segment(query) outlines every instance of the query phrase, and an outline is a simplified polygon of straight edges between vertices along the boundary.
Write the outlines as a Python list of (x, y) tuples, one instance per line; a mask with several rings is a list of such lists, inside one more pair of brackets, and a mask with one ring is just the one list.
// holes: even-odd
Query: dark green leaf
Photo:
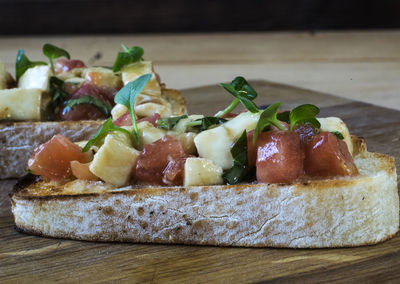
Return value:
[(49, 120), (53, 120), (56, 109), (61, 106), (63, 101), (68, 97), (68, 93), (65, 91), (63, 87), (64, 81), (54, 76), (51, 76), (49, 82), (49, 91), (51, 96), (51, 100), (48, 107), (48, 115), (47, 119)]
[(109, 118), (111, 111), (112, 108), (110, 104), (106, 103), (95, 97), (88, 95), (73, 99), (71, 99), (66, 102), (64, 111), (67, 111), (75, 105), (88, 104), (95, 106), (98, 109), (105, 115)]
[(103, 142), (104, 139), (109, 132), (114, 131), (118, 131), (122, 132), (126, 134), (130, 137), (132, 138), (132, 137), (131, 133), (127, 130), (114, 125), (111, 118), (110, 118), (105, 121), (101, 127), (97, 132), (87, 143), (84, 147), (83, 146), (82, 152), (86, 152), (87, 151), (93, 146), (100, 146)]
[(70, 57), (69, 53), (65, 50), (51, 44), (46, 43), (43, 47), (43, 54), (47, 57), (49, 58), (50, 64), (54, 75), (55, 72), (54, 67), (54, 59), (61, 57), (65, 57), (68, 59), (70, 59)]
[(245, 130), (236, 142), (231, 149), (231, 153), (234, 161), (233, 167), (226, 171), (223, 175), (223, 180), (228, 184), (236, 184), (243, 180), (247, 175), (250, 169), (248, 165), (247, 136)]
[(294, 125), (301, 123), (308, 123), (312, 124), (315, 128), (320, 128), (320, 124), (316, 118), (320, 111), (319, 108), (314, 105), (308, 104), (303, 104), (293, 109), (290, 113), (290, 130), (292, 130)]
[(246, 80), (244, 77), (238, 76), (240, 77), (236, 77), (231, 83), (231, 86), (243, 96), (250, 100), (254, 100), (257, 96), (257, 93), (250, 85)]
[(278, 120), (285, 122), (289, 124), (290, 124), (290, 111), (283, 111), (285, 112), (278, 113), (277, 116)]
[(200, 121), (201, 123), (200, 127), (200, 131), (202, 131), (206, 130), (215, 125), (218, 125), (223, 123), (227, 121), (227, 120), (222, 118), (216, 117), (204, 117), (195, 121)]
[(248, 93), (244, 91), (240, 91), (236, 90), (235, 89), (232, 85), (221, 83), (220, 86), (221, 86), (230, 93), (241, 102), (246, 109), (253, 113), (257, 113), (259, 110), (255, 104), (250, 98), (249, 100), (249, 95)]
[(157, 126), (160, 128), (166, 129), (167, 130), (171, 130), (181, 119), (188, 118), (188, 116), (186, 115), (181, 115), (181, 116), (165, 118), (160, 119), (156, 121)]
[(117, 72), (119, 71), (125, 66), (138, 61), (142, 59), (144, 52), (143, 48), (139, 47), (140, 46), (135, 46), (131, 48), (128, 48), (124, 45), (122, 45), (124, 52), (119, 52), (113, 66), (112, 70), (113, 72)]
[(134, 144), (135, 148), (139, 149), (141, 148), (139, 136), (139, 131), (137, 125), (134, 108), (136, 98), (144, 88), (151, 77), (151, 74), (144, 74), (138, 78), (134, 81), (128, 83), (116, 94), (114, 99), (115, 103), (121, 104), (127, 107), (130, 113), (131, 118), (133, 127), (133, 136), (135, 141)]
[(344, 140), (344, 137), (341, 132), (337, 131), (332, 131), (334, 132), (330, 132), (338, 138), (338, 139), (343, 140)]
[(264, 110), (261, 114), (258, 122), (254, 131), (253, 138), (253, 142), (255, 145), (258, 136), (264, 129), (266, 127), (272, 124), (281, 130), (284, 130), (284, 128), (279, 121), (277, 117), (277, 114), (279, 110), (281, 103), (282, 102), (278, 102), (271, 105)]
[(29, 60), (25, 53), (23, 49), (19, 49), (16, 60), (16, 80), (18, 81), (21, 76), (25, 73), (27, 69), (37, 66), (42, 65), (47, 65), (47, 63), (40, 61), (36, 61), (34, 62)]

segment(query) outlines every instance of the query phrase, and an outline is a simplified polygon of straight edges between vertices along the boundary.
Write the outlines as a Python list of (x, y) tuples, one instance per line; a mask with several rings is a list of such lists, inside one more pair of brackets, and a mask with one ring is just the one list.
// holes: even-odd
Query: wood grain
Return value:
[[(168, 245), (151, 245), (116, 243), (94, 243), (36, 237), (17, 233), (13, 227), (13, 221), (4, 200), (14, 181), (9, 180), (0, 182), (1, 198), (0, 243), (5, 245), (0, 246), (0, 279), (4, 282), (17, 283), (40, 282), (128, 282), (132, 283), (185, 282), (197, 283), (220, 282), (226, 283), (239, 282), (248, 282), (314, 283), (327, 281), (334, 282), (396, 282), (400, 277), (400, 236), (374, 246), (340, 249), (260, 249), (232, 248)], [(354, 134), (364, 136), (367, 140), (370, 150), (391, 154), (395, 156), (399, 168), (400, 154), (399, 144), (400, 130), (400, 112), (289, 86), (263, 81), (251, 82), (259, 94), (258, 104), (268, 104), (276, 101), (278, 97), (287, 107), (306, 102), (318, 104), (322, 107), (321, 116), (341, 116), (347, 123)], [(221, 89), (215, 86), (184, 90), (191, 111), (213, 113), (226, 104), (230, 97), (222, 96)]]
[(354, 32), (280, 33), (232, 33), (164, 35), (134, 35), (68, 36), (4, 37), (0, 38), (0, 59), (10, 71), (14, 73), (16, 53), (19, 48), (24, 48), (28, 56), (33, 60), (46, 60), (42, 54), (42, 44), (49, 42), (67, 49), (74, 58), (78, 58), (95, 65), (112, 65), (121, 43), (144, 46), (145, 58), (154, 61), (156, 71), (160, 73), (162, 79), (169, 87), (180, 89), (211, 85), (232, 80), (235, 76), (242, 75), (249, 79), (267, 80), (284, 83), (352, 99), (400, 110), (399, 92), (400, 88), (400, 31), (380, 31)]

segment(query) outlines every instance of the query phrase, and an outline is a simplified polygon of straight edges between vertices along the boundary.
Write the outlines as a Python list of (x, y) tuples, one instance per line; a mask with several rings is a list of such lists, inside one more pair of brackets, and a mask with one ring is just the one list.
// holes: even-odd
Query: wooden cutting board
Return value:
[[(233, 248), (169, 245), (134, 244), (120, 243), (96, 243), (44, 238), (17, 233), (14, 229), (7, 195), (11, 190), (14, 180), (0, 181), (0, 280), (8, 282), (51, 282), (55, 281), (72, 282), (118, 282), (122, 281), (134, 283), (153, 282), (189, 282), (193, 283), (214, 281), (227, 283), (238, 282), (276, 281), (283, 282), (311, 282), (330, 281), (337, 282), (362, 280), (372, 282), (395, 280), (400, 278), (400, 235), (379, 245), (356, 248), (334, 249), (309, 249)], [(265, 105), (281, 100), (285, 109), (304, 103), (312, 103), (321, 107), (321, 116), (341, 116), (348, 125), (352, 133), (366, 138), (370, 150), (390, 154), (396, 157), (399, 169), (400, 147), (400, 112), (289, 86), (262, 81), (251, 83), (259, 93), (258, 104)], [(230, 96), (217, 86), (188, 89), (183, 92), (187, 100), (190, 113), (202, 113), (213, 114), (230, 102)]]

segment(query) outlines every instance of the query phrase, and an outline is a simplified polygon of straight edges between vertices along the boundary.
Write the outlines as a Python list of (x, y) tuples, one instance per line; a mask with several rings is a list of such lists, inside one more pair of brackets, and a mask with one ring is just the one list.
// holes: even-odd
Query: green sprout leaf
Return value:
[(343, 140), (344, 140), (344, 137), (341, 132), (337, 131), (332, 131), (334, 132), (330, 132), (338, 138), (338, 139)]
[(101, 146), (107, 134), (112, 131), (119, 131), (126, 134), (130, 137), (132, 138), (132, 137), (131, 133), (127, 130), (114, 125), (112, 121), (112, 118), (110, 118), (105, 121), (101, 127), (95, 134), (87, 143), (84, 147), (83, 146), (82, 152), (86, 152), (93, 146)]
[(115, 103), (121, 104), (127, 107), (130, 113), (131, 118), (133, 127), (133, 131), (134, 143), (135, 148), (140, 149), (141, 147), (138, 128), (135, 115), (134, 108), (136, 98), (139, 94), (144, 88), (150, 79), (152, 74), (144, 74), (138, 78), (134, 81), (128, 83), (116, 94), (114, 99)]
[(319, 122), (316, 118), (320, 111), (320, 109), (314, 105), (310, 104), (304, 104), (295, 108), (291, 111), (289, 116), (290, 118), (290, 131), (292, 131), (294, 126), (297, 124), (304, 123), (308, 123), (312, 124), (315, 128), (320, 128), (321, 126)]
[(213, 126), (221, 124), (226, 122), (228, 120), (218, 117), (204, 117), (202, 118), (195, 121), (197, 121), (201, 122), (200, 129), (200, 131), (203, 131), (208, 129), (212, 127)]
[(285, 130), (286, 129), (282, 126), (277, 117), (277, 114), (279, 110), (281, 103), (282, 102), (278, 102), (271, 105), (264, 110), (261, 114), (258, 122), (254, 131), (253, 138), (253, 142), (255, 145), (258, 136), (266, 127), (272, 124), (281, 130)]
[(61, 57), (65, 57), (68, 59), (70, 59), (70, 55), (67, 51), (63, 49), (48, 43), (46, 43), (43, 47), (43, 54), (47, 57), (49, 58), (50, 64), (54, 75), (55, 73), (54, 64), (53, 60)]
[(165, 118), (160, 119), (156, 121), (157, 127), (168, 130), (170, 130), (174, 127), (175, 127), (178, 122), (182, 119), (188, 118), (188, 116), (186, 115), (181, 115), (181, 116)]
[(119, 71), (125, 66), (143, 59), (142, 57), (144, 53), (144, 49), (138, 46), (133, 46), (135, 47), (127, 48), (123, 43), (122, 45), (123, 50), (124, 48), (124, 52), (119, 52), (112, 68), (113, 73), (114, 72), (118, 72)]
[(27, 69), (37, 66), (42, 65), (46, 65), (48, 64), (42, 61), (30, 61), (26, 55), (23, 49), (19, 49), (16, 60), (16, 80), (18, 81), (22, 75), (26, 72)]
[(99, 110), (106, 116), (109, 117), (111, 113), (112, 108), (110, 104), (106, 103), (95, 97), (88, 95), (73, 99), (71, 99), (66, 102), (64, 111), (67, 111), (74, 106), (84, 104), (89, 104), (94, 106)]
[(278, 113), (277, 116), (278, 120), (285, 122), (289, 124), (290, 124), (290, 111), (283, 111), (285, 112)]
[(240, 102), (248, 110), (253, 113), (257, 113), (259, 110), (253, 101), (257, 97), (257, 93), (243, 77), (237, 77), (229, 84), (221, 83), (220, 85), (231, 94), (235, 97), (235, 98), (229, 106), (223, 110), (218, 112), (215, 116), (217, 117), (221, 117), (226, 114), (232, 111)]
[(236, 184), (245, 179), (245, 178), (249, 172), (250, 168), (248, 165), (248, 150), (246, 130), (245, 130), (233, 146), (230, 151), (232, 155), (234, 162), (233, 167), (228, 170), (223, 174), (223, 178), (226, 184)]

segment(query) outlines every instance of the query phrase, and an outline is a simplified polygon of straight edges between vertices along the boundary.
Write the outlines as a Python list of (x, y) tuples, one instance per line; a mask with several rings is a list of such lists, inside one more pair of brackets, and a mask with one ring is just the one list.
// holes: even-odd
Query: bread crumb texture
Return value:
[(40, 183), (18, 191), (12, 198), (16, 226), (22, 231), (47, 236), (85, 240), (104, 241), (141, 242), (230, 246), (312, 248), (357, 246), (377, 243), (395, 235), (399, 226), (399, 198), (397, 188), (397, 179), (393, 157), (365, 152), (357, 156), (355, 161), (361, 173), (358, 177), (322, 180), (290, 185), (270, 184), (250, 184), (233, 186), (151, 187), (134, 188), (128, 187), (115, 189), (108, 185), (97, 182), (74, 181), (63, 187)]

